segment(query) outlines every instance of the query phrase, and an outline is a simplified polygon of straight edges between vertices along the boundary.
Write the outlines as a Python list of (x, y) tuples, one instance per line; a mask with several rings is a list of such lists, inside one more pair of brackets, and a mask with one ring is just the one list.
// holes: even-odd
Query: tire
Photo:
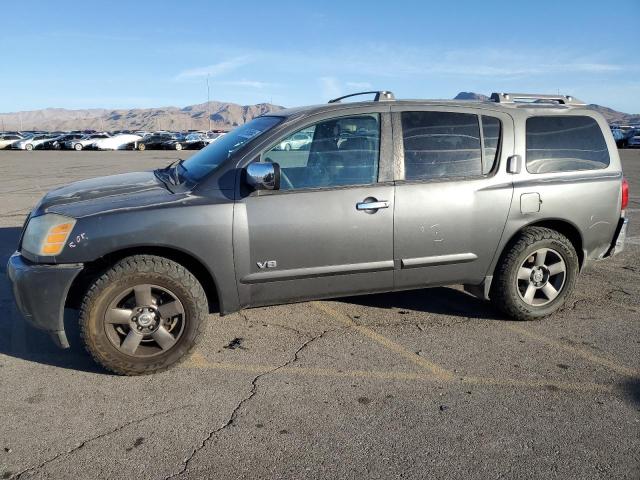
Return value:
[(139, 151), (143, 151), (147, 148), (146, 147), (144, 143), (140, 143), (139, 145), (138, 143), (138, 149)]
[(284, 150), (286, 151), (290, 151), (292, 148), (290, 144), (288, 142), (286, 145), (285, 143)]
[(34, 147), (32, 146), (34, 145), (29, 143), (25, 145), (25, 149), (28, 151), (32, 151)]
[(545, 317), (561, 308), (574, 289), (579, 271), (579, 260), (574, 247), (567, 237), (554, 230), (541, 227), (527, 227), (513, 240), (503, 253), (496, 268), (490, 294), (490, 299), (494, 306), (515, 320), (533, 320)]
[(73, 150), (79, 151), (83, 150), (83, 145), (80, 143), (76, 143), (73, 148), (75, 149)]
[(182, 145), (180, 143), (176, 143), (175, 146), (175, 150), (180, 151), (183, 149)]
[(84, 299), (80, 311), (80, 333), (85, 347), (94, 360), (108, 370), (121, 375), (140, 375), (164, 371), (185, 359), (194, 347), (204, 328), (208, 310), (207, 297), (199, 281), (182, 265), (162, 257), (146, 255), (136, 255), (120, 260), (92, 283)]

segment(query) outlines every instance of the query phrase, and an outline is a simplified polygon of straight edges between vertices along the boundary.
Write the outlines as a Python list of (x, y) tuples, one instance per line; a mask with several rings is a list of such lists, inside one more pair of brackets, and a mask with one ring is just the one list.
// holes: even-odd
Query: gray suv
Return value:
[[(17, 250), (7, 266), (18, 308), (30, 323), (49, 332), (59, 346), (68, 347), (63, 321), (64, 307), (79, 309), (80, 332), (87, 349), (96, 361), (115, 373), (133, 375), (165, 370), (191, 351), (209, 313), (229, 314), (243, 308), (298, 301), (462, 283), (469, 292), (490, 301), (512, 319), (538, 319), (559, 310), (573, 290), (579, 272), (593, 262), (623, 251), (628, 193), (614, 139), (603, 117), (572, 97), (493, 93), (490, 101), (396, 101), (390, 92), (375, 92), (375, 101), (344, 103), (337, 99), (325, 105), (288, 109), (261, 116), (232, 131), (187, 160), (156, 170), (80, 181), (47, 193), (27, 218)], [(282, 149), (282, 145), (302, 132), (311, 139), (304, 149)]]

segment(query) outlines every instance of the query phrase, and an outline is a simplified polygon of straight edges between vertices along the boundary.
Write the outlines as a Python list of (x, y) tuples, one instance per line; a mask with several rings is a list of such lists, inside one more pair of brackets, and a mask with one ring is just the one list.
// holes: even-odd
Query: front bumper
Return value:
[(64, 309), (66, 298), (73, 281), (83, 269), (82, 264), (70, 264), (50, 265), (30, 263), (17, 252), (10, 257), (7, 267), (8, 276), (10, 280), (15, 301), (20, 312), (28, 323), (39, 329), (49, 332), (57, 345), (63, 348), (70, 347), (64, 329)]

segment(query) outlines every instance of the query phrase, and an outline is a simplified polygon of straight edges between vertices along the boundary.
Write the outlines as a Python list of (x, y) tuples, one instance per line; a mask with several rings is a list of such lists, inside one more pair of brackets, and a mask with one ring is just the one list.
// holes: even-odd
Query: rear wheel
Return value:
[(81, 151), (83, 149), (83, 145), (81, 143), (77, 143), (74, 145), (74, 149), (77, 151)]
[(180, 151), (184, 148), (183, 147), (182, 144), (178, 143), (176, 143), (175, 146), (175, 150)]
[(531, 320), (548, 316), (560, 308), (573, 291), (579, 270), (579, 261), (574, 247), (565, 236), (556, 231), (541, 227), (528, 227), (523, 230), (501, 258), (492, 283), (491, 300), (495, 306), (513, 318), (521, 320)]
[(110, 371), (124, 375), (137, 375), (162, 371), (184, 359), (194, 346), (203, 328), (208, 311), (206, 296), (202, 287), (195, 277), (181, 265), (162, 257), (141, 255), (125, 258), (112, 267), (94, 282), (84, 300), (80, 315), (81, 334), (86, 348), (96, 361)]
[(25, 149), (28, 151), (32, 151), (34, 147), (33, 148), (33, 144), (29, 143), (25, 145)]

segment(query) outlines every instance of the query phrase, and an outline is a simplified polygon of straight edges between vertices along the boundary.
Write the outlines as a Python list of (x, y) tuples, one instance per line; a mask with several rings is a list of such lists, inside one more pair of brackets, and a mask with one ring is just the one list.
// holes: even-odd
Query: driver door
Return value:
[[(235, 206), (234, 223), (234, 256), (240, 302), (243, 307), (387, 290), (393, 289), (393, 221), (394, 189), (391, 172), (392, 156), (389, 113), (368, 112), (323, 120), (299, 129), (278, 140), (262, 154), (260, 160), (279, 164), (281, 173), (280, 190), (245, 192)], [(298, 142), (288, 141), (301, 136), (309, 141)], [(377, 202), (377, 208), (367, 208), (367, 202)]]

